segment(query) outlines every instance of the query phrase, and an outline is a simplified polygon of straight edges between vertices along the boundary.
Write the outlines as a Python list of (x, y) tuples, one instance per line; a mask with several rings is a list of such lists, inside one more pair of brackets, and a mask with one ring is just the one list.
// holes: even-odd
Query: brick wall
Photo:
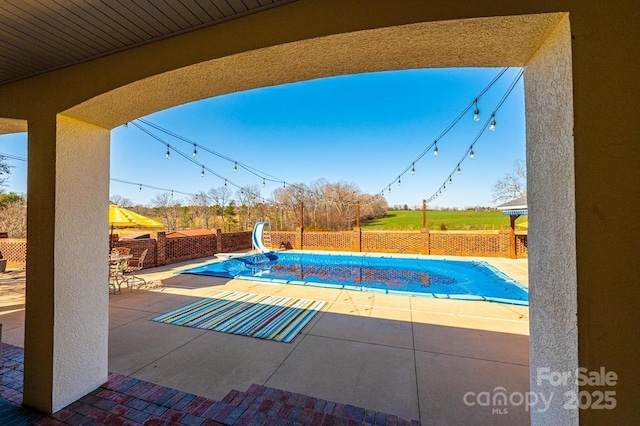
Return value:
[(528, 244), (527, 246), (528, 235), (526, 234), (516, 234), (516, 254), (518, 258), (524, 258), (528, 257)]
[[(369, 231), (361, 233), (360, 244), (361, 252), (374, 252), (495, 257), (509, 257), (509, 230), (481, 232), (419, 231)], [(129, 247), (134, 257), (139, 257), (143, 250), (148, 249), (148, 253), (143, 266), (147, 268), (194, 259), (212, 256), (219, 252), (227, 253), (251, 248), (251, 232), (219, 233), (221, 244), (218, 244), (217, 235), (165, 239), (163, 233), (158, 233), (158, 240), (152, 239), (117, 241), (118, 235), (113, 235), (112, 247)], [(302, 232), (303, 249), (314, 250), (357, 251), (359, 230), (340, 232)], [(0, 238), (0, 252), (8, 261), (8, 267), (26, 267), (26, 240)], [(296, 248), (296, 238), (300, 236), (300, 231), (271, 231), (272, 249), (289, 249)], [(515, 238), (516, 254), (519, 259), (528, 257), (527, 234), (516, 234)]]
[(494, 257), (509, 257), (509, 231), (497, 231), (489, 233), (461, 233), (439, 232), (429, 232), (430, 254), (441, 255), (475, 256)]
[(292, 231), (271, 231), (271, 240), (273, 249), (294, 249), (295, 245), (296, 232)]
[(222, 236), (222, 243), (221, 247), (223, 253), (233, 252), (239, 250), (251, 249), (252, 245), (252, 231), (245, 231), (247, 232), (223, 233)]
[(155, 267), (157, 263), (157, 254), (156, 239), (142, 239), (140, 240), (135, 240), (117, 241), (112, 244), (112, 248), (126, 247), (130, 249), (130, 254), (134, 256), (134, 258), (139, 258), (144, 250), (148, 250), (147, 254), (145, 257), (143, 268), (148, 268)]
[[(495, 257), (509, 257), (509, 230), (502, 231), (470, 232), (442, 231), (367, 231), (361, 233), (361, 252), (371, 252), (468, 256)], [(324, 250), (347, 251), (354, 250), (358, 232), (316, 232), (304, 231), (303, 236), (303, 249), (310, 250)], [(299, 231), (271, 231), (272, 248), (277, 249), (285, 247), (289, 249), (296, 248), (295, 241)], [(518, 259), (528, 257), (526, 234), (516, 234), (516, 251)]]
[(413, 253), (417, 254), (421, 253), (421, 232), (413, 232), (371, 231), (362, 233), (362, 252)]
[(26, 239), (18, 239), (0, 238), (0, 258), (8, 259), (7, 266), (18, 268), (25, 267), (26, 263)]
[(344, 232), (304, 232), (303, 234), (302, 243), (303, 249), (310, 250), (324, 250), (347, 251), (352, 251), (354, 244), (354, 234), (351, 230)]
[(165, 241), (165, 258), (167, 264), (179, 262), (193, 259), (213, 256), (217, 251), (216, 235), (207, 235), (205, 236), (197, 236), (185, 237), (167, 238)]

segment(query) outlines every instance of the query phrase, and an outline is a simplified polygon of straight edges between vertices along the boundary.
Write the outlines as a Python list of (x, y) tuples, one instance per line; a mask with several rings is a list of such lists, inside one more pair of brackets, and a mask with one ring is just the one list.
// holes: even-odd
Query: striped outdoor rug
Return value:
[(153, 321), (185, 326), (284, 342), (291, 342), (300, 331), (327, 302), (295, 298), (224, 291), (209, 298), (203, 299), (152, 319)]

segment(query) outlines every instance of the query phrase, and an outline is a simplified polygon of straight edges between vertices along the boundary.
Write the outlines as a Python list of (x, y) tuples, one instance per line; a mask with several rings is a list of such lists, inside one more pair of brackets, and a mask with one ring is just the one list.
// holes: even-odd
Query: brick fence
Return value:
[[(251, 248), (251, 232), (223, 233), (218, 229), (216, 235), (170, 238), (166, 238), (166, 232), (158, 232), (157, 239), (124, 240), (118, 242), (119, 236), (115, 234), (111, 236), (112, 240), (111, 247), (126, 247), (130, 249), (130, 253), (135, 257), (139, 257), (146, 248), (148, 251), (144, 261), (144, 268), (148, 268), (200, 258), (213, 256), (217, 253), (224, 253)], [(0, 238), (0, 258), (7, 258), (9, 267), (26, 267), (26, 239), (14, 239)]]
[[(515, 234), (512, 241), (510, 231), (459, 232), (455, 231), (362, 231), (360, 227), (352, 231), (330, 232), (311, 232), (300, 229), (293, 231), (271, 231), (272, 249), (296, 249), (393, 253), (524, 258), (528, 257), (527, 234)], [(112, 235), (112, 247), (129, 247), (134, 257), (139, 257), (143, 250), (148, 249), (143, 268), (148, 268), (211, 256), (217, 253), (225, 253), (251, 248), (251, 232), (224, 233), (218, 228), (216, 235), (167, 238), (165, 232), (158, 232), (157, 239), (147, 239), (118, 241), (118, 235)], [(8, 267), (24, 267), (26, 263), (26, 240), (0, 238), (0, 257), (8, 259)]]
[[(421, 254), (493, 257), (507, 257), (524, 258), (528, 257), (527, 242), (527, 234), (516, 234), (513, 239), (509, 230), (499, 231), (469, 232), (445, 231), (370, 231), (362, 232), (362, 228), (357, 228), (352, 231), (340, 232), (311, 232), (300, 229), (293, 231), (271, 231), (272, 248), (277, 249), (281, 248), (315, 250)], [(514, 251), (513, 256), (510, 250), (512, 246)]]

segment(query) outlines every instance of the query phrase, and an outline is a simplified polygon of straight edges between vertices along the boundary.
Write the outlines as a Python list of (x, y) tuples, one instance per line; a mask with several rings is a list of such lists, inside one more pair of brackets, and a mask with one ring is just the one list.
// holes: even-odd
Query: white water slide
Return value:
[(265, 228), (269, 226), (269, 222), (257, 222), (254, 227), (252, 238), (252, 248), (261, 252), (262, 253), (269, 253), (273, 250), (265, 246), (263, 236), (264, 236)]

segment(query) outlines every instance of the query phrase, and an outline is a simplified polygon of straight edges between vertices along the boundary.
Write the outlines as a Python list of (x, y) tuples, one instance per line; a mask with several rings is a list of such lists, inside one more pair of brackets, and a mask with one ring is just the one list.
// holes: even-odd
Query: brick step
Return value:
[(369, 410), (351, 405), (347, 405), (286, 391), (253, 384), (245, 393), (234, 389), (222, 399), (218, 413), (211, 420), (228, 425), (266, 424), (311, 425), (406, 425), (416, 426), (421, 424), (417, 421), (408, 421), (395, 415)]

